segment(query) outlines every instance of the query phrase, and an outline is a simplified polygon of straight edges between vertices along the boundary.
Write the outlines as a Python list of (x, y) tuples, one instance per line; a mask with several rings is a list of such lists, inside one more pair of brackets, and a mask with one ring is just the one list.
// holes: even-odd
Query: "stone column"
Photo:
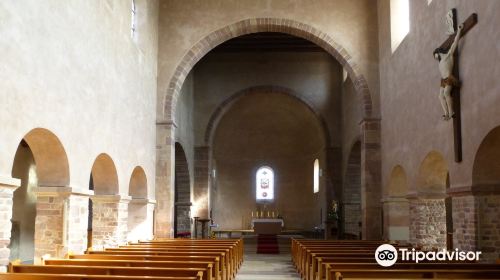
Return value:
[(127, 240), (135, 242), (139, 240), (148, 240), (153, 238), (153, 217), (154, 207), (157, 201), (148, 199), (140, 198), (134, 198), (129, 202), (128, 209), (128, 236)]
[(173, 233), (174, 181), (175, 149), (174, 135), (176, 125), (172, 122), (157, 122), (157, 137), (156, 141), (157, 145), (156, 150), (156, 170), (155, 193), (155, 197), (157, 202), (155, 216), (155, 230), (154, 235), (159, 238), (166, 237), (172, 237)]
[(37, 197), (36, 210), (37, 208), (37, 215), (35, 221), (35, 263), (39, 263), (42, 257), (48, 254), (53, 257), (63, 257), (69, 251), (76, 253), (81, 253), (85, 250), (86, 244), (87, 228), (88, 206), (88, 196), (93, 192), (86, 190), (77, 190), (70, 187), (47, 187), (41, 186), (33, 189)]
[(409, 203), (407, 199), (403, 197), (389, 197), (382, 200), (384, 217), (384, 234), (383, 238), (391, 240), (400, 240), (409, 241)]
[(208, 202), (209, 194), (209, 182), (210, 178), (209, 163), (209, 146), (202, 146), (200, 147), (195, 147), (194, 162), (194, 177), (193, 200), (194, 204), (192, 216), (196, 216), (202, 219), (208, 218), (209, 214), (209, 200)]
[(11, 218), (12, 220), (13, 202), (13, 194), (16, 189), (20, 186), (20, 181), (19, 179), (0, 177), (0, 244), (0, 272), (6, 272), (6, 269), (9, 263), (10, 250), (8, 247), (10, 243), (12, 225)]
[(410, 204), (410, 242), (414, 245), (421, 246), (423, 250), (444, 249), (446, 248), (446, 209), (444, 195), (429, 195), (420, 197), (415, 194), (411, 194), (407, 197)]
[(480, 262), (494, 262), (498, 257), (498, 253), (500, 249), (500, 226), (499, 222), (500, 212), (500, 190), (497, 185), (481, 185), (469, 187), (454, 187), (447, 190), (447, 194), (452, 197), (453, 219), (453, 246), (461, 250), (474, 251), (482, 251)]
[(362, 233), (363, 239), (380, 239), (382, 235), (381, 208), (381, 170), (380, 137), (380, 119), (370, 119), (366, 118), (360, 122), (361, 132), (361, 198), (362, 220)]
[(93, 224), (92, 235), (92, 247), (95, 249), (101, 249), (105, 247), (114, 247), (125, 244), (127, 243), (128, 223), (128, 204), (131, 199), (129, 196), (113, 195), (96, 195), (91, 197), (93, 204), (93, 215), (92, 220)]

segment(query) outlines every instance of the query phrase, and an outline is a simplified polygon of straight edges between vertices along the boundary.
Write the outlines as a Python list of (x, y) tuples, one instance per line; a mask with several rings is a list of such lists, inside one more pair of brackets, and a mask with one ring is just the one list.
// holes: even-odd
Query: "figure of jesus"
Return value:
[(449, 120), (454, 117), (453, 104), (452, 96), (451, 95), (451, 91), (454, 86), (461, 86), (457, 78), (453, 76), (454, 59), (453, 56), (456, 50), (463, 26), (464, 25), (460, 25), (457, 30), (455, 38), (453, 42), (448, 51), (441, 48), (437, 48), (433, 53), (435, 59), (438, 60), (441, 79), (440, 89), (439, 96), (440, 102), (444, 112), (443, 119), (445, 120)]

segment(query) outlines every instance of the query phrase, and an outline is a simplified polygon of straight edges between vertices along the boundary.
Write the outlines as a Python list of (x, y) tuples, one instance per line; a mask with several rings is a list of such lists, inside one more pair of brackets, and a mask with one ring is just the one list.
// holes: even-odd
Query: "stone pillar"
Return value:
[(384, 234), (383, 238), (390, 240), (398, 240), (409, 241), (409, 210), (409, 203), (407, 199), (402, 197), (389, 197), (382, 200), (384, 217)]
[(414, 194), (408, 196), (410, 204), (410, 242), (415, 245), (421, 246), (423, 250), (444, 249), (446, 248), (446, 209), (444, 195), (437, 195), (425, 197), (418, 197)]
[(166, 237), (172, 237), (173, 233), (174, 181), (175, 147), (174, 137), (175, 129), (175, 124), (172, 122), (157, 122), (156, 157), (156, 169), (155, 192), (156, 202), (157, 200), (155, 216), (155, 230), (154, 235), (159, 238)]
[(192, 216), (196, 216), (202, 219), (208, 218), (209, 214), (209, 182), (210, 178), (209, 177), (210, 173), (209, 166), (209, 146), (202, 146), (200, 147), (195, 147), (194, 162), (194, 177), (193, 200), (193, 210)]
[(470, 187), (456, 187), (448, 189), (447, 193), (452, 197), (453, 217), (453, 246), (461, 250), (476, 251), (482, 251), (480, 262), (494, 262), (498, 257), (498, 253), (500, 249), (500, 190), (497, 185), (481, 185)]
[(380, 239), (382, 235), (381, 208), (381, 175), (380, 132), (380, 119), (366, 119), (360, 121), (361, 133), (361, 198), (362, 220), (362, 235), (363, 239)]
[(88, 196), (93, 192), (86, 190), (79, 191), (70, 187), (46, 187), (42, 186), (32, 189), (37, 197), (36, 210), (37, 208), (37, 215), (35, 221), (35, 263), (39, 263), (42, 257), (47, 254), (53, 257), (63, 257), (69, 251), (76, 253), (82, 253), (86, 246), (88, 207)]
[(9, 263), (10, 250), (8, 247), (10, 243), (12, 225), (11, 218), (12, 220), (13, 202), (13, 194), (16, 189), (20, 186), (20, 180), (11, 178), (0, 177), (0, 244), (0, 272), (6, 272), (6, 269)]
[(135, 242), (139, 240), (148, 240), (153, 238), (153, 216), (154, 208), (156, 201), (148, 199), (138, 198), (134, 198), (129, 202), (128, 209), (128, 236), (127, 240)]
[(93, 227), (92, 232), (92, 247), (95, 249), (101, 249), (105, 247), (114, 247), (125, 244), (127, 243), (128, 223), (128, 204), (131, 200), (129, 196), (113, 195), (96, 195), (91, 198), (93, 203), (93, 212), (92, 223)]

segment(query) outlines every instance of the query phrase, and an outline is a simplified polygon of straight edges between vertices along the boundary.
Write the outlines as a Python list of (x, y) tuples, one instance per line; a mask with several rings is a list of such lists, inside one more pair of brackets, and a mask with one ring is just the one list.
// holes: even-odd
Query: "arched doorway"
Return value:
[(174, 237), (183, 237), (191, 235), (191, 188), (189, 168), (185, 153), (180, 143), (175, 143), (175, 198), (174, 221)]
[(398, 240), (409, 241), (409, 228), (410, 224), (409, 207), (409, 203), (406, 197), (408, 194), (408, 189), (407, 176), (405, 170), (401, 165), (397, 165), (393, 169), (390, 175), (386, 197), (383, 201), (384, 203), (384, 238), (391, 240)]
[(118, 174), (113, 160), (108, 154), (102, 153), (96, 157), (91, 170), (91, 181), (90, 186), (94, 187), (94, 195), (92, 198), (92, 247), (98, 249), (105, 247), (115, 246), (126, 242), (127, 226), (127, 204), (122, 202), (119, 195)]
[(372, 98), (366, 81), (348, 52), (338, 44), (327, 34), (309, 25), (287, 19), (263, 18), (253, 18), (236, 22), (206, 35), (188, 51), (171, 75), (169, 86), (162, 90), (158, 98), (158, 109), (157, 133), (159, 141), (157, 145), (156, 194), (158, 201), (155, 229), (158, 236), (168, 236), (172, 230), (171, 211), (169, 206), (175, 201), (169, 195), (174, 185), (173, 168), (174, 143), (164, 139), (175, 139), (176, 127), (176, 108), (184, 81), (198, 61), (217, 46), (230, 39), (247, 34), (265, 32), (276, 32), (304, 38), (318, 45), (331, 55), (344, 67), (350, 78), (359, 97), (359, 102), (362, 114), (360, 123), (362, 154), (362, 172), (366, 176), (361, 176), (363, 189), (370, 194), (370, 199), (364, 201), (363, 221), (372, 221), (371, 225), (364, 222), (363, 229), (366, 238), (380, 238), (381, 219), (380, 210), (380, 149), (380, 120), (372, 117)]
[(148, 211), (149, 200), (148, 199), (147, 190), (148, 184), (145, 172), (142, 167), (136, 166), (132, 172), (129, 184), (129, 195), (132, 199), (128, 205), (128, 240), (133, 241), (148, 239), (152, 237), (152, 217), (150, 217), (151, 211)]
[(410, 202), (410, 216), (411, 220), (410, 233), (410, 239), (412, 243), (421, 245), (423, 249), (443, 249), (447, 247), (447, 223), (451, 219), (447, 218), (446, 204), (445, 200), (446, 196), (446, 190), (449, 185), (449, 181), (448, 166), (442, 155), (439, 152), (433, 151), (426, 155), (420, 166), (417, 181), (417, 192), (416, 197), (413, 197)]
[[(46, 254), (53, 256), (60, 255), (63, 243), (64, 234), (67, 230), (62, 223), (65, 214), (64, 199), (57, 197), (51, 199), (47, 196), (36, 195), (40, 187), (63, 187), (69, 185), (69, 167), (66, 153), (58, 137), (49, 130), (41, 128), (36, 128), (27, 133), (20, 142), (15, 157), (12, 170), (12, 177), (21, 179), (21, 186), (14, 192), (10, 252), (10, 260), (19, 259), (23, 262), (30, 263), (36, 262), (42, 256)], [(37, 213), (38, 206), (42, 209), (52, 209), (54, 213), (41, 212)], [(52, 242), (54, 246), (48, 248), (44, 245), (48, 242)]]
[[(498, 258), (500, 234), (500, 229), (498, 226), (498, 217), (500, 217), (500, 125), (490, 131), (485, 137), (481, 143), (475, 156), (472, 174), (472, 182), (473, 204), (464, 201), (461, 206), (468, 207), (475, 210), (477, 219), (476, 226), (476, 231), (470, 231), (471, 225), (465, 223), (462, 227), (470, 230), (460, 235), (462, 239), (477, 239), (477, 250), (482, 252), (482, 260), (493, 261)], [(473, 236), (473, 232), (477, 232), (477, 236)]]

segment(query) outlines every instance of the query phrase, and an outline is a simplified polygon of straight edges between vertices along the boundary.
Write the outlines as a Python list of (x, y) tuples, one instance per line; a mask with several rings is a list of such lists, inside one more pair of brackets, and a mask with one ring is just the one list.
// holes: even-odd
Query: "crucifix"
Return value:
[(457, 14), (456, 9), (451, 9), (446, 16), (446, 21), (448, 28), (448, 37), (439, 47), (434, 50), (433, 55), (435, 59), (439, 61), (439, 69), (441, 76), (441, 81), (439, 97), (444, 112), (443, 119), (447, 121), (453, 119), (454, 141), (454, 146), (455, 162), (462, 162), (462, 140), (461, 133), (460, 88), (457, 46), (460, 38), (464, 36), (477, 22), (477, 14), (474, 13), (467, 18), (461, 25), (457, 26)]

